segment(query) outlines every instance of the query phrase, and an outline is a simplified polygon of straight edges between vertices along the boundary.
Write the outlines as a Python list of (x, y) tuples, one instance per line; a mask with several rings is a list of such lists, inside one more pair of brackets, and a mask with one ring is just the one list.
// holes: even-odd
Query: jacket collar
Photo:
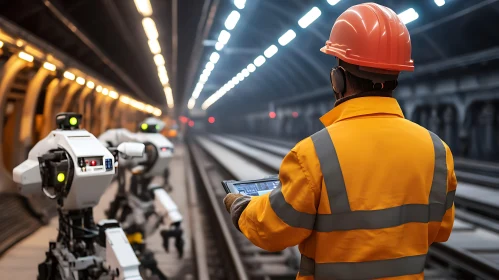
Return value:
[(397, 117), (404, 118), (402, 111), (396, 99), (391, 97), (369, 96), (365, 96), (348, 100), (340, 104), (324, 115), (320, 119), (321, 121), (326, 127), (340, 121), (350, 118), (366, 115), (381, 114), (388, 115), (392, 115)]

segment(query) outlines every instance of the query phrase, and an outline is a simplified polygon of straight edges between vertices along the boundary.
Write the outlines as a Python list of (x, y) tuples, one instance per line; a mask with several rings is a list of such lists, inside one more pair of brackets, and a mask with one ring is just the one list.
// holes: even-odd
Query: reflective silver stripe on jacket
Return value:
[(417, 274), (423, 272), (426, 258), (426, 255), (421, 255), (392, 259), (372, 261), (351, 263), (340, 262), (332, 263), (317, 263), (312, 259), (302, 255), (299, 274), (301, 276), (314, 276), (315, 280), (338, 279), (372, 279)]
[(335, 147), (330, 136), (327, 129), (325, 128), (311, 136), (320, 164), (325, 184), (327, 191), (330, 208), (331, 213), (336, 213), (349, 212), (351, 211), (344, 181), (343, 176), (338, 158)]
[(285, 201), (281, 188), (281, 185), (272, 191), (269, 197), (271, 206), (274, 211), (281, 220), (287, 224), (293, 227), (300, 228), (313, 229), (316, 216), (317, 215), (296, 211), (290, 204)]
[(441, 213), (452, 207), (455, 194), (455, 191), (449, 192), (446, 197), (446, 205), (438, 204), (434, 203), (429, 205), (421, 204), (409, 204), (385, 209), (365, 211), (354, 211), (342, 213), (328, 214), (310, 214), (301, 212), (294, 209), (290, 204), (286, 202), (280, 188), (275, 188), (270, 195), (270, 201), (272, 209), (283, 222), (292, 227), (303, 228), (320, 232), (326, 232), (346, 230), (367, 229), (377, 229), (393, 227), (412, 222), (428, 223), (434, 221), (441, 221), (443, 217)]
[[(447, 192), (447, 173), (446, 152), (445, 148), (442, 142), (438, 136), (433, 133), (434, 132), (429, 131), (433, 144), (434, 148), (435, 160), (433, 177), (432, 184), (430, 192), (429, 200), (429, 204), (432, 205), (432, 204), (443, 205), (438, 210), (442, 211), (435, 215), (441, 214), (442, 218), (447, 209), (445, 208)], [(431, 209), (436, 210), (438, 209)]]
[[(297, 211), (285, 200), (280, 187), (275, 189), (270, 196), (271, 207), (281, 220), (290, 226), (300, 228), (304, 228), (321, 232), (344, 231), (348, 230), (389, 228), (412, 222), (427, 223), (433, 221), (441, 221), (447, 209), (452, 207), (456, 191), (447, 192), (447, 175), (446, 150), (441, 140), (433, 133), (429, 132), (434, 148), (435, 159), (434, 172), (429, 198), (429, 204), (408, 204), (379, 210), (351, 211), (342, 172), (334, 145), (327, 129), (326, 128), (311, 136), (318, 157), (322, 172), (332, 214), (310, 214)], [(415, 274), (423, 271), (425, 255), (371, 262), (317, 264), (311, 259), (304, 257), (300, 269), (300, 275), (315, 275), (316, 279), (329, 279), (333, 278), (350, 279), (356, 279), (386, 277)], [(373, 273), (366, 274), (370, 269)]]

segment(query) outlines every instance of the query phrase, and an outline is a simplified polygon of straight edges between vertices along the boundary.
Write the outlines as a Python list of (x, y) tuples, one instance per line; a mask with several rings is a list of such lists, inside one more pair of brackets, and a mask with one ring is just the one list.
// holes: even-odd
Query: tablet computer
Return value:
[(243, 195), (252, 196), (260, 196), (270, 192), (279, 186), (280, 182), (277, 176), (273, 177), (256, 180), (240, 181), (228, 180), (230, 181), (223, 181), (222, 184), (224, 188), (227, 193), (239, 193)]

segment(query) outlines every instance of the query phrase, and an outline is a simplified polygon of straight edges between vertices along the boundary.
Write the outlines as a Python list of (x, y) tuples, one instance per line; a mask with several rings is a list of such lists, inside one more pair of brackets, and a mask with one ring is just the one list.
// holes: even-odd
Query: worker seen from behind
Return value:
[(277, 251), (297, 245), (302, 255), (297, 279), (366, 279), (387, 278), (422, 279), (427, 252), (431, 243), (448, 241), (454, 221), (454, 196), (457, 185), (451, 150), (436, 134), (404, 118), (397, 100), (392, 97), (392, 92), (396, 87), (400, 71), (413, 71), (410, 36), (405, 25), (391, 9), (374, 3), (366, 3), (351, 7), (338, 17), (332, 29), (329, 39), (321, 51), (337, 58), (338, 66), (331, 70), (330, 77), (336, 100), (335, 107), (321, 118), (325, 128), (297, 144), (285, 157), (279, 171), (280, 186), (269, 194), (251, 197), (230, 193), (223, 201), (230, 212), (235, 225), (253, 244), (269, 251)]

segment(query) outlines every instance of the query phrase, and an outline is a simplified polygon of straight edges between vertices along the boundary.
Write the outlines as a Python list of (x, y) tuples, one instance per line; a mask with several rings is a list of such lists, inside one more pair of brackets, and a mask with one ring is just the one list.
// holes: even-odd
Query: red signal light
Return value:
[(190, 120), (188, 123), (189, 126), (192, 127), (193, 127), (195, 123), (193, 122), (195, 121)]
[(297, 118), (298, 116), (298, 112), (292, 112), (292, 114), (293, 118)]
[(274, 112), (269, 112), (269, 116), (272, 120), (273, 119), (276, 117), (276, 113)]
[(91, 160), (90, 162), (90, 166), (96, 166), (97, 164), (98, 163), (94, 160)]
[(208, 120), (209, 123), (211, 124), (215, 123), (215, 118), (213, 117), (209, 117)]
[(190, 120), (188, 118), (184, 116), (180, 116), (179, 118), (182, 123), (186, 123)]

